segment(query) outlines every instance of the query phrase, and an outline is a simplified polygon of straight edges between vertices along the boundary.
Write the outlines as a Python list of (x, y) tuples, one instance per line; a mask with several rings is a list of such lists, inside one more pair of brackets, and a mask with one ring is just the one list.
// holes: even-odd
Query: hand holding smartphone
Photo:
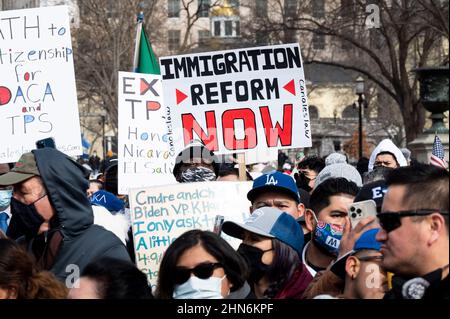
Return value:
[(359, 221), (365, 218), (371, 216), (375, 216), (376, 218), (377, 213), (376, 204), (374, 200), (364, 200), (366, 201), (356, 202), (351, 204), (348, 211), (348, 215), (351, 221), (352, 225), (352, 230), (359, 222)]

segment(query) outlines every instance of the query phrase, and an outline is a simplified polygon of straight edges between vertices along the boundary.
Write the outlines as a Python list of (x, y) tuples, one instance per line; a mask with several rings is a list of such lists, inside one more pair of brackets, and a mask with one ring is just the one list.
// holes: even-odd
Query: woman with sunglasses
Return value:
[[(214, 233), (200, 230), (192, 230), (183, 234), (170, 245), (165, 253), (160, 265), (156, 295), (160, 299), (208, 299), (239, 298), (238, 291), (246, 286), (247, 267), (244, 259), (223, 239)], [(248, 290), (241, 298), (245, 297), (251, 292), (247, 284)]]
[(302, 229), (296, 220), (290, 215), (275, 208), (269, 207), (265, 207), (255, 210), (245, 224), (240, 224), (228, 221), (223, 224), (223, 231), (230, 236), (244, 240), (237, 251), (245, 257), (250, 267), (250, 275), (248, 280), (257, 298), (282, 299), (301, 299), (304, 292), (313, 278), (303, 265), (301, 258), (301, 253), (304, 241)]

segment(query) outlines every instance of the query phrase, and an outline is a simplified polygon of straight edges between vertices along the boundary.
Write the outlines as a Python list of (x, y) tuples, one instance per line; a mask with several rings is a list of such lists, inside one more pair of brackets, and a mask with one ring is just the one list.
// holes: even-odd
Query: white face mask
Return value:
[(173, 299), (224, 299), (221, 293), (222, 287), (222, 282), (226, 275), (221, 278), (217, 277), (211, 277), (207, 279), (201, 279), (192, 275), (189, 280), (184, 283), (180, 285), (175, 286), (173, 294)]
[(10, 204), (11, 199), (13, 191), (8, 189), (9, 190), (0, 190), (0, 210), (3, 210), (7, 208)]

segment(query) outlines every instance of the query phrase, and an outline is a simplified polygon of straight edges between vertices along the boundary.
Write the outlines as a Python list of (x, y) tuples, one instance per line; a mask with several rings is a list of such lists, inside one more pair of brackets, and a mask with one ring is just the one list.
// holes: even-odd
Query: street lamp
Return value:
[(448, 65), (444, 67), (430, 67), (413, 69), (413, 71), (417, 73), (420, 84), (420, 99), (422, 104), (426, 110), (432, 113), (430, 117), (432, 120), (432, 124), (431, 128), (425, 131), (425, 133), (432, 134), (438, 133), (443, 134), (448, 134), (448, 130), (444, 124), (444, 114), (449, 108), (449, 77), (448, 73), (449, 69)]
[(365, 86), (364, 79), (360, 76), (356, 79), (355, 84), (355, 89), (356, 93), (358, 96), (359, 118), (359, 138), (358, 140), (359, 144), (358, 148), (359, 152), (359, 158), (360, 160), (363, 156), (363, 152), (362, 133), (362, 110), (363, 102), (367, 102), (362, 97), (365, 91)]

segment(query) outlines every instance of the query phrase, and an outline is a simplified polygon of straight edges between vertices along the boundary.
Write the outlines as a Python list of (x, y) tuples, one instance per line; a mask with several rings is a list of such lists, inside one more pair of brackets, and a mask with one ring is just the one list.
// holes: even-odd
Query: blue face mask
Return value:
[(226, 276), (221, 278), (215, 277), (211, 277), (207, 279), (201, 279), (197, 277), (193, 276), (184, 283), (180, 285), (175, 286), (173, 294), (173, 299), (224, 299), (221, 293), (222, 287), (222, 281)]
[(317, 224), (314, 231), (313, 236), (314, 243), (320, 248), (330, 254), (330, 255), (337, 256), (339, 252), (340, 241), (342, 237), (343, 231), (343, 226), (335, 224), (326, 223), (322, 221), (318, 221), (314, 213)]
[(3, 210), (10, 206), (11, 199), (13, 190), (0, 190), (0, 210)]

